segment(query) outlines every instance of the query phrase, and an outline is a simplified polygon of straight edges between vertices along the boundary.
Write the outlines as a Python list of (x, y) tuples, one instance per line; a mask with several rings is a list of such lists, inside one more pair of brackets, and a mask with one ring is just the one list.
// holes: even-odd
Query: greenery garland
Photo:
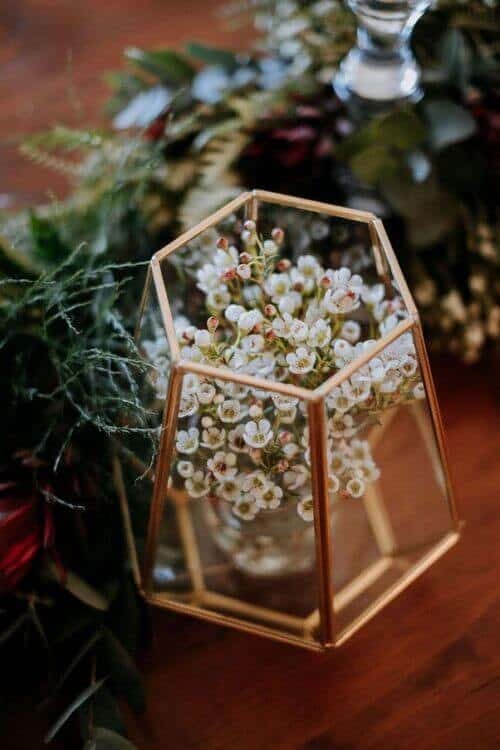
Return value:
[(36, 163), (60, 171), (74, 183), (68, 199), (3, 218), (0, 230), (0, 360), (5, 425), (0, 487), (0, 589), (3, 594), (0, 635), (18, 669), (21, 651), (57, 707), (63, 694), (67, 706), (47, 737), (66, 730), (66, 720), (78, 713), (87, 747), (121, 746), (115, 735), (125, 732), (116, 701), (121, 690), (136, 711), (144, 707), (143, 689), (132, 659), (144, 622), (125, 551), (112, 470), (115, 442), (130, 436), (146, 441), (152, 456), (154, 431), (138, 390), (145, 368), (131, 338), (143, 276), (140, 263), (176, 233), (199, 220), (248, 185), (370, 207), (383, 213), (420, 307), (432, 346), (452, 350), (466, 360), (479, 358), (487, 341), (500, 335), (498, 220), (494, 190), (498, 174), (498, 15), (489, 3), (446, 1), (424, 16), (416, 30), (415, 46), (425, 72), (426, 96), (421, 104), (391, 112), (363, 124), (354, 123), (333, 94), (330, 81), (336, 66), (353, 42), (354, 19), (339, 1), (282, 1), (233, 6), (226, 11), (232, 23), (250, 7), (262, 34), (253, 52), (243, 55), (192, 44), (185, 53), (128, 49), (126, 70), (108, 75), (114, 92), (109, 107), (114, 126), (105, 132), (71, 130), (62, 126), (29, 139), (21, 148)]

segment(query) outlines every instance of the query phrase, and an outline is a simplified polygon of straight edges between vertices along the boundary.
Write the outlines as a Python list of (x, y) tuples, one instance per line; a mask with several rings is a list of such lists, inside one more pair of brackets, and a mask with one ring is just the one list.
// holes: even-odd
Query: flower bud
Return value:
[(332, 281), (330, 277), (326, 275), (325, 275), (323, 276), (322, 276), (319, 282), (320, 286), (326, 289), (332, 286)]
[(284, 236), (284, 231), (280, 227), (276, 227), (272, 230), (271, 235), (272, 239), (274, 240), (277, 245), (279, 245), (283, 242)]
[(251, 276), (251, 269), (249, 265), (242, 263), (237, 268), (237, 274), (241, 279), (246, 280), (250, 278)]
[(221, 276), (222, 281), (229, 281), (235, 279), (237, 274), (235, 267), (227, 269)]
[(291, 432), (289, 431), (284, 431), (280, 433), (279, 432), (278, 439), (281, 445), (285, 445), (291, 442), (292, 438), (293, 437)]
[(221, 236), (217, 241), (216, 246), (217, 244), (217, 249), (218, 248), (225, 251), (228, 249), (229, 244), (227, 238)]
[(289, 270), (291, 266), (291, 261), (288, 259), (282, 259), (280, 260), (279, 260), (276, 266), (279, 271), (281, 272)]
[(252, 238), (252, 233), (247, 231), (248, 230), (243, 230), (241, 234), (241, 238), (244, 243), (249, 243)]
[(275, 306), (271, 304), (266, 304), (264, 308), (264, 313), (268, 318), (272, 318), (276, 316), (277, 314), (277, 310)]
[(244, 223), (244, 229), (248, 231), (249, 232), (255, 232), (256, 228), (256, 224), (255, 221), (251, 220), (246, 220)]
[(276, 470), (281, 473), (285, 472), (289, 467), (289, 463), (286, 459), (282, 459), (277, 463), (276, 468)]
[(267, 341), (272, 341), (276, 339), (277, 335), (275, 331), (271, 328), (266, 331), (264, 336)]
[(252, 257), (248, 252), (242, 251), (239, 256), (241, 263), (246, 264), (247, 264), (251, 261)]
[(207, 329), (212, 333), (213, 333), (217, 330), (219, 323), (219, 322), (218, 318), (214, 316), (210, 316), (207, 321)]

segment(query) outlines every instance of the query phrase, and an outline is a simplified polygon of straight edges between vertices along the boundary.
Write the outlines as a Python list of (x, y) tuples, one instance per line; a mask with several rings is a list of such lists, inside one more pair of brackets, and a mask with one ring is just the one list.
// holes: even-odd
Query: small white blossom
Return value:
[(312, 497), (308, 497), (303, 499), (298, 503), (297, 507), (297, 511), (299, 515), (304, 521), (308, 522), (312, 522), (314, 518), (314, 510), (313, 501)]
[(314, 367), (316, 360), (316, 353), (304, 347), (300, 347), (293, 353), (289, 353), (286, 357), (287, 362), (292, 373), (297, 374), (305, 374), (311, 371)]
[(200, 404), (207, 405), (213, 402), (216, 392), (216, 388), (211, 384), (205, 382), (200, 385), (197, 392), (197, 397)]
[(209, 491), (209, 485), (208, 478), (204, 476), (203, 471), (198, 470), (190, 477), (186, 479), (185, 484), (186, 489), (190, 497), (195, 498), (199, 498), (205, 496)]
[(192, 477), (194, 472), (194, 468), (193, 464), (189, 461), (183, 460), (179, 460), (177, 463), (177, 470), (181, 477), (186, 478)]
[(195, 345), (203, 349), (209, 347), (212, 343), (210, 334), (208, 330), (201, 329), (196, 332), (194, 340), (195, 341)]
[(229, 502), (237, 502), (241, 497), (241, 488), (240, 483), (237, 478), (233, 478), (225, 481), (221, 484), (220, 489), (220, 493), (225, 500)]
[(217, 479), (221, 481), (231, 479), (235, 477), (237, 473), (236, 460), (235, 454), (231, 453), (226, 453), (222, 451), (217, 451), (213, 457), (207, 461), (207, 467)]
[(340, 336), (347, 341), (352, 344), (356, 343), (359, 339), (361, 334), (361, 328), (358, 322), (354, 321), (346, 321), (343, 325), (340, 332)]
[(357, 478), (351, 478), (346, 484), (346, 489), (349, 494), (353, 497), (358, 498), (364, 494), (365, 490), (365, 483), (361, 479)]
[(198, 450), (199, 444), (199, 429), (192, 427), (187, 430), (178, 431), (176, 438), (176, 445), (177, 451), (181, 453), (192, 454)]
[(279, 486), (275, 485), (269, 484), (262, 493), (256, 496), (257, 505), (261, 508), (271, 510), (276, 509), (280, 505), (283, 494), (283, 490)]
[(227, 399), (218, 405), (217, 413), (221, 421), (225, 423), (237, 423), (244, 415), (244, 411), (240, 402), (236, 399)]
[(208, 309), (213, 309), (217, 311), (225, 309), (229, 305), (231, 298), (226, 286), (222, 285), (218, 288), (210, 291), (207, 295), (206, 301)]
[(309, 472), (307, 468), (301, 464), (297, 464), (285, 472), (283, 476), (283, 481), (288, 490), (296, 490), (304, 485), (309, 478)]
[(415, 399), (424, 399), (426, 398), (426, 394), (424, 384), (420, 382), (416, 385), (415, 385), (412, 391), (412, 394)]
[(230, 304), (225, 310), (224, 314), (227, 320), (234, 323), (237, 323), (242, 314), (246, 311), (241, 305), (234, 304)]
[(199, 388), (200, 382), (199, 377), (192, 373), (186, 373), (183, 378), (182, 387), (182, 395), (185, 396), (196, 394)]
[(291, 284), (290, 277), (285, 273), (273, 273), (265, 280), (264, 289), (274, 303), (278, 304), (281, 299), (289, 292)]
[(239, 500), (234, 504), (233, 509), (234, 514), (244, 520), (253, 520), (259, 512), (259, 508), (256, 500), (250, 497), (251, 498), (244, 498)]
[(283, 296), (280, 300), (278, 304), (278, 309), (283, 316), (286, 313), (293, 315), (296, 311), (301, 306), (302, 302), (302, 296), (299, 292), (291, 291)]
[(263, 350), (264, 346), (264, 337), (259, 334), (251, 334), (242, 339), (241, 346), (246, 353), (253, 354), (257, 353)]
[(320, 319), (315, 322), (311, 327), (308, 336), (307, 343), (312, 347), (325, 348), (330, 342), (332, 334), (331, 326), (324, 320)]
[(181, 398), (178, 414), (179, 418), (184, 418), (191, 415), (195, 414), (198, 410), (199, 406), (197, 397), (193, 394), (189, 394)]
[(202, 431), (202, 435), (201, 446), (214, 450), (216, 450), (224, 445), (225, 441), (225, 430), (212, 426)]
[(245, 430), (244, 425), (240, 424), (234, 429), (229, 431), (228, 436), (228, 444), (230, 448), (233, 452), (239, 453), (246, 452), (247, 448), (246, 443), (244, 439)]
[(364, 303), (369, 306), (373, 306), (381, 302), (384, 298), (385, 294), (385, 290), (383, 284), (376, 284), (372, 286), (364, 286), (361, 292), (361, 297)]
[(258, 310), (253, 310), (242, 313), (238, 319), (238, 326), (242, 331), (247, 332), (251, 331), (254, 327), (261, 323), (263, 319), (262, 313)]
[(266, 419), (261, 419), (258, 423), (254, 421), (246, 422), (244, 437), (246, 443), (252, 447), (261, 448), (267, 445), (272, 440), (273, 436), (270, 422)]

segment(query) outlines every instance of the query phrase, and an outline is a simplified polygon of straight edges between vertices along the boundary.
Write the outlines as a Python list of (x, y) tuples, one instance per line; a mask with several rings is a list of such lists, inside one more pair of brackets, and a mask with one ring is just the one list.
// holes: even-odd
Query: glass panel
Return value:
[(453, 527), (446, 491), (442, 466), (433, 431), (432, 421), (417, 359), (412, 333), (405, 333), (327, 397), (327, 409), (329, 417), (329, 446), (332, 475), (333, 516), (332, 531), (334, 555), (335, 601), (337, 631), (341, 632), (381, 598), (439, 543)]
[(314, 389), (363, 351), (366, 340), (376, 340), (408, 314), (391, 282), (381, 284), (372, 252), (372, 240), (368, 225), (302, 210), (260, 204), (257, 224), (252, 226), (244, 220), (243, 210), (204, 232), (162, 261), (162, 272), (183, 358), (221, 367), (226, 366), (237, 372)]
[(143, 425), (136, 425), (139, 429), (129, 432), (127, 436), (121, 438), (119, 456), (124, 477), (129, 511), (138, 560), (142, 567), (153, 488), (152, 475), (158, 447), (170, 369), (171, 355), (161, 316), (156, 293), (150, 272), (148, 273), (136, 335), (136, 341), (140, 354), (151, 365), (139, 384), (139, 392), (137, 396), (144, 406), (147, 416)]
[(184, 377), (182, 395), (162, 533), (180, 535), (183, 558), (176, 577), (170, 581), (156, 579), (157, 587), (170, 596), (178, 592), (180, 600), (203, 609), (223, 613), (243, 620), (257, 623), (310, 640), (318, 633), (318, 617), (312, 615), (317, 606), (315, 537), (313, 523), (306, 405), (295, 399), (270, 392), (247, 388), (235, 383), (186, 373)]

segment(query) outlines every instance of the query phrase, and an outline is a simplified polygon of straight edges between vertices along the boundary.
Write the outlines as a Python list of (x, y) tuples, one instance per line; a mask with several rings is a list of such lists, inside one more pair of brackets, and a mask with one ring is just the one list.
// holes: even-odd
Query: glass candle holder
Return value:
[(401, 103), (420, 100), (422, 93), (420, 86), (420, 70), (410, 47), (411, 34), (416, 23), (430, 5), (430, 0), (348, 0), (348, 5), (355, 15), (358, 23), (356, 44), (342, 62), (334, 81), (334, 88), (339, 97), (360, 116)]

